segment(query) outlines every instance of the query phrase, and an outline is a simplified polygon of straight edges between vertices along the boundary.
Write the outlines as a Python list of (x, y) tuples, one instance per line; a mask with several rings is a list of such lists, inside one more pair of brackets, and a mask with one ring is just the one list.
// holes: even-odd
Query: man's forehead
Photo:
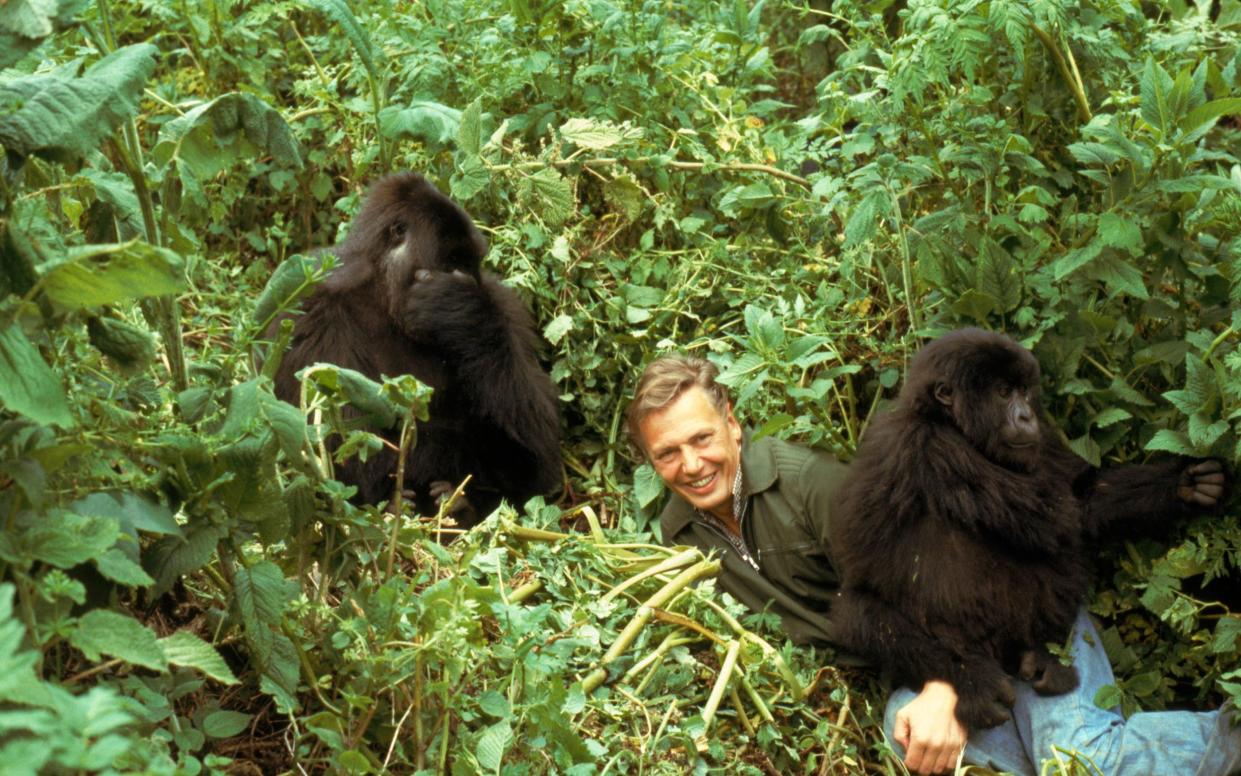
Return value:
[(684, 391), (669, 405), (646, 416), (639, 424), (644, 439), (652, 450), (662, 444), (675, 445), (698, 433), (716, 428), (724, 419), (710, 402), (706, 394), (697, 386), (692, 386)]

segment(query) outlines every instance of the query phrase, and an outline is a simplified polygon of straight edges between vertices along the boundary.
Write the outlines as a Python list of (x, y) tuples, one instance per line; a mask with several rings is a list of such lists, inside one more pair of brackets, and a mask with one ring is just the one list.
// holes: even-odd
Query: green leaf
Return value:
[(1195, 449), (1183, 432), (1160, 428), (1145, 446), (1146, 451), (1164, 451), (1180, 455), (1195, 455)]
[(397, 422), (397, 408), (384, 394), (381, 384), (356, 371), (340, 367), (337, 372), (339, 389), (350, 404), (363, 413), (367, 423), (379, 428), (390, 428)]
[(64, 429), (74, 428), (76, 423), (70, 411), (60, 379), (48, 366), (40, 354), (15, 323), (0, 331), (0, 405), (12, 412), (22, 415), (37, 423), (53, 424)]
[(158, 641), (169, 663), (195, 669), (207, 676), (226, 685), (233, 685), (239, 682), (223, 658), (214, 647), (192, 632), (182, 630)]
[(1022, 285), (1020, 267), (1010, 254), (999, 245), (989, 238), (984, 238), (981, 247), (981, 254), (976, 275), (978, 290), (996, 300), (1001, 313), (1009, 313), (1020, 305), (1022, 295)]
[(1111, 212), (1106, 212), (1100, 216), (1098, 224), (1098, 234), (1104, 245), (1115, 247), (1127, 251), (1134, 256), (1142, 255), (1144, 250), (1144, 242), (1141, 231), (1135, 223), (1121, 215)]
[(481, 159), (476, 156), (468, 156), (463, 159), (459, 159), (450, 182), (450, 190), (454, 198), (462, 202), (467, 201), (487, 188), (491, 182), (491, 174)]
[(16, 110), (0, 117), (0, 144), (11, 152), (23, 155), (37, 154), (59, 159), (81, 157), (93, 150), (124, 121), (136, 113), (145, 83), (154, 70), (157, 47), (144, 43), (120, 48), (95, 63), (79, 79), (48, 75), (33, 75), (16, 78), (0, 83), (0, 104), (21, 104)]
[(1178, 128), (1182, 134), (1180, 142), (1184, 143), (1196, 140), (1212, 128), (1218, 119), (1226, 115), (1232, 115), (1241, 114), (1241, 97), (1232, 97), (1213, 100), (1197, 107), (1184, 116), (1178, 124)]
[(343, 33), (353, 46), (364, 66), (373, 85), (378, 85), (379, 77), (373, 45), (366, 28), (358, 20), (345, 0), (304, 0), (306, 5), (323, 13), (335, 25), (335, 29)]
[(1238, 649), (1238, 645), (1241, 641), (1241, 615), (1234, 614), (1229, 616), (1221, 617), (1217, 623), (1211, 645), (1211, 652), (1221, 654), (1232, 652)]
[(664, 488), (664, 482), (655, 471), (651, 464), (643, 462), (634, 472), (634, 495), (640, 507), (645, 508), (654, 502), (662, 495)]
[(414, 100), (405, 106), (388, 106), (379, 112), (379, 124), (381, 132), (386, 138), (395, 139), (410, 137), (440, 146), (446, 145), (458, 136), (462, 117), (462, 112), (439, 103), (427, 100)]
[(1122, 697), (1122, 693), (1116, 685), (1112, 684), (1108, 684), (1100, 687), (1095, 694), (1093, 701), (1096, 707), (1103, 709), (1110, 709), (1115, 708), (1120, 704)]
[(561, 314), (554, 319), (544, 328), (543, 333), (544, 338), (552, 345), (557, 345), (560, 341), (573, 327), (573, 317), (566, 314)]
[(1148, 58), (1140, 80), (1140, 108), (1143, 119), (1159, 132), (1161, 138), (1166, 136), (1173, 123), (1173, 118), (1169, 102), (1170, 94), (1174, 87), (1174, 81), (1167, 71), (1152, 58)]
[(29, 547), (31, 557), (62, 569), (66, 569), (96, 559), (114, 544), (120, 535), (120, 529), (116, 520), (104, 517), (90, 517), (57, 510), (45, 515), (42, 520), (30, 529), (24, 538)]
[(502, 720), (485, 729), (479, 739), (475, 751), (475, 755), (481, 767), (488, 771), (494, 772), (498, 771), (503, 760), (504, 753), (513, 738), (512, 728), (508, 720)]
[(82, 246), (68, 250), (64, 261), (46, 271), (42, 280), (42, 290), (61, 310), (70, 311), (94, 308), (147, 297), (177, 294), (185, 288), (184, 263), (174, 252), (134, 240), (126, 243)]
[(296, 170), (302, 170), (301, 151), (296, 137), (279, 112), (258, 96), (242, 93), (229, 93), (198, 106), (164, 125), (154, 155), (163, 164), (177, 158), (188, 165), (199, 180), (210, 178), (242, 159), (255, 159), (268, 154), (280, 166)]
[(1125, 293), (1140, 299), (1150, 299), (1142, 273), (1131, 264), (1113, 255), (1108, 255), (1100, 257), (1094, 261), (1090, 269), (1090, 275), (1104, 282), (1109, 288), (1113, 296), (1120, 293)]
[(296, 587), (283, 577), (281, 570), (271, 562), (263, 561), (248, 568), (237, 570), (231, 605), (243, 624), (243, 632), (251, 657), (260, 673), (262, 689), (274, 697), (282, 708), (295, 708), (299, 670), (296, 650), (291, 642), (280, 630), (286, 605), (293, 599)]
[(850, 215), (845, 227), (845, 248), (853, 247), (870, 239), (874, 234), (879, 218), (887, 212), (888, 197), (884, 191), (876, 190), (864, 197), (853, 210)]
[(984, 323), (990, 314), (999, 308), (1000, 304), (998, 299), (993, 296), (971, 288), (962, 293), (952, 305), (953, 311), (960, 315), (971, 319), (979, 323)]
[(110, 610), (96, 609), (84, 615), (79, 621), (76, 629), (69, 635), (69, 642), (85, 654), (88, 659), (97, 661), (105, 654), (133, 664), (159, 671), (167, 670), (167, 661), (154, 632), (130, 616)]
[(230, 738), (239, 734), (246, 729), (254, 715), (228, 710), (221, 710), (210, 713), (204, 717), (201, 727), (202, 731), (207, 737), (215, 739), (223, 739)]
[(1093, 240), (1084, 246), (1069, 251), (1063, 256), (1055, 261), (1052, 266), (1053, 275), (1056, 280), (1061, 280), (1097, 257), (1104, 246), (1101, 240)]
[(481, 98), (477, 98), (467, 106), (460, 116), (459, 120), (457, 141), (459, 154), (464, 154), (466, 158), (476, 158), (480, 154), (484, 141), (482, 135), (482, 117)]
[(563, 139), (582, 148), (597, 151), (607, 149), (627, 141), (640, 139), (643, 135), (643, 129), (630, 126), (629, 122), (619, 125), (609, 121), (586, 118), (571, 118), (562, 125), (559, 130)]
[(559, 172), (551, 168), (544, 168), (524, 179), (521, 184), (519, 191), (524, 203), (533, 208), (544, 222), (553, 227), (559, 226), (569, 219), (575, 211), (576, 207), (573, 191), (569, 184)]
[(294, 255), (282, 262), (269, 279), (255, 304), (253, 319), (259, 326), (265, 327), (279, 311), (295, 309), (298, 302), (312, 291), (325, 275), (321, 270), (322, 261), (317, 258), (301, 255)]
[(188, 530), (185, 537), (173, 536), (160, 540), (143, 553), (143, 565), (157, 581), (151, 592), (152, 597), (157, 597), (168, 591), (176, 580), (185, 574), (203, 567), (213, 556), (218, 542), (226, 532), (225, 528), (214, 526), (198, 526)]
[(154, 584), (154, 580), (143, 569), (120, 550), (111, 547), (94, 559), (95, 566), (102, 576), (117, 583), (131, 587), (144, 587)]
[(1095, 427), (1100, 428), (1105, 428), (1132, 417), (1131, 413), (1119, 407), (1110, 407), (1098, 413), (1093, 420)]
[(154, 533), (180, 535), (183, 530), (167, 506), (141, 494), (124, 491), (108, 491), (92, 493), (70, 504), (68, 510), (84, 515), (109, 517), (117, 521), (123, 532), (136, 536), (138, 530)]

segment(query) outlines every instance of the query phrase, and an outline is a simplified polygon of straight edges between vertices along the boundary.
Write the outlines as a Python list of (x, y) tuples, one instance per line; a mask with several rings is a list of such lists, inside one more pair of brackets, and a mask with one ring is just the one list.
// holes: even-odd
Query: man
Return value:
[[(629, 434), (673, 494), (659, 518), (664, 543), (718, 551), (722, 559), (720, 586), (754, 611), (767, 609), (779, 615), (790, 639), (801, 644), (831, 644), (830, 604), (838, 585), (826, 539), (832, 494), (846, 469), (829, 456), (775, 438), (749, 439), (733, 416), (725, 387), (716, 382), (717, 368), (702, 359), (670, 355), (652, 362), (644, 371), (626, 417)], [(885, 726), (889, 735), (904, 750), (906, 766), (920, 775), (951, 770), (964, 748), (964, 761), (1031, 776), (1056, 745), (1086, 753), (1104, 773), (1137, 776), (1156, 774), (1232, 775), (1241, 771), (1241, 730), (1230, 728), (1226, 713), (1165, 712), (1136, 714), (1126, 722), (1119, 714), (1093, 706), (1094, 692), (1113, 678), (1095, 628), (1083, 613), (1075, 629), (1075, 662), (1082, 680), (1078, 691), (1045, 698), (1020, 681), (1012, 722), (968, 736), (954, 715), (957, 695), (949, 683), (931, 681), (918, 691), (900, 687), (890, 698)]]

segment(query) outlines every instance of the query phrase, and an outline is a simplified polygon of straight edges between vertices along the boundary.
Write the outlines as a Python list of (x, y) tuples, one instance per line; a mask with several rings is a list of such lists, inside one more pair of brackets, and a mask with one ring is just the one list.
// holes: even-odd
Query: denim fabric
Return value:
[[(1039, 696), (1027, 682), (1016, 682), (1017, 697), (1011, 722), (969, 735), (964, 762), (1024, 776), (1039, 776), (1041, 762), (1058, 756), (1066, 762), (1069, 757), (1056, 749), (1075, 750), (1089, 773), (1097, 771), (1107, 776), (1232, 776), (1241, 772), (1241, 728), (1231, 723), (1231, 711), (1192, 712), (1184, 711), (1135, 713), (1126, 721), (1117, 710), (1100, 709), (1092, 702), (1097, 690), (1115, 680), (1094, 624), (1082, 610), (1074, 629), (1074, 663), (1081, 679), (1078, 689), (1060, 696)], [(912, 689), (901, 687), (890, 696), (885, 713), (885, 730), (891, 742), (896, 713), (917, 695)], [(903, 756), (900, 746), (892, 741), (893, 746)]]

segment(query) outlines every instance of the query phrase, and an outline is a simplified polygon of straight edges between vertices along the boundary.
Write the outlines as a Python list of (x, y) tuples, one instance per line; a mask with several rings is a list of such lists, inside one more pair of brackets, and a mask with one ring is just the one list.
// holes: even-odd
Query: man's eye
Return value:
[(664, 451), (659, 453), (655, 456), (655, 460), (659, 463), (671, 463), (675, 458), (675, 451)]
[(701, 446), (710, 442), (713, 435), (709, 433), (701, 434), (694, 437), (693, 441), (697, 446)]

